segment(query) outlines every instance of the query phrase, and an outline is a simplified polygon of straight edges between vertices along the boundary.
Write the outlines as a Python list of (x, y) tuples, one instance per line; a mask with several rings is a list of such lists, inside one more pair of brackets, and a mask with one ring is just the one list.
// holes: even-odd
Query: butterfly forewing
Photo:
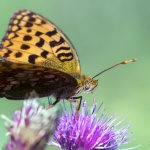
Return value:
[[(52, 23), (43, 17), (32, 12), (27, 10), (23, 10), (25, 11), (20, 11), (16, 13), (15, 14), (10, 21), (9, 28), (3, 40), (2, 45), (3, 48), (0, 52), (0, 57), (4, 57), (8, 60), (23, 63), (28, 63), (35, 64), (39, 66), (49, 67), (50, 68), (59, 70), (70, 74), (75, 73), (80, 73), (80, 66), (79, 62), (78, 57), (75, 50), (69, 41), (59, 29)], [(9, 52), (5, 52), (8, 51), (9, 49)], [(18, 54), (19, 51), (19, 56)]]
[(5, 36), (2, 41), (0, 48), (0, 96), (3, 97), (3, 96), (10, 99), (23, 99), (27, 98), (27, 95), (34, 91), (41, 97), (53, 95), (56, 99), (65, 98), (69, 98), (73, 96), (78, 86), (78, 81), (75, 76), (80, 75), (80, 66), (77, 54), (75, 50), (72, 45), (64, 34), (53, 23), (49, 21), (45, 18), (37, 14), (27, 10), (19, 11), (10, 19), (9, 26)]

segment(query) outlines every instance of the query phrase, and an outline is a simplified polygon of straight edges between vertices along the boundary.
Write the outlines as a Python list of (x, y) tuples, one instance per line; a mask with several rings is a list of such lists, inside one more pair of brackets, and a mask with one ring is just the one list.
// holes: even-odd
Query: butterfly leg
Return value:
[(50, 105), (46, 108), (49, 109), (57, 104), (60, 100), (59, 98), (55, 98), (57, 99), (52, 103), (51, 104), (51, 100), (52, 99), (48, 98), (49, 104)]
[(53, 102), (55, 103), (52, 103), (53, 106), (57, 104), (60, 100), (59, 98), (55, 98), (57, 99)]
[[(79, 97), (72, 97), (70, 100), (70, 102), (75, 102), (76, 104), (76, 112), (78, 113), (80, 109), (82, 102), (82, 96), (77, 96)], [(78, 101), (79, 98), (79, 103)]]

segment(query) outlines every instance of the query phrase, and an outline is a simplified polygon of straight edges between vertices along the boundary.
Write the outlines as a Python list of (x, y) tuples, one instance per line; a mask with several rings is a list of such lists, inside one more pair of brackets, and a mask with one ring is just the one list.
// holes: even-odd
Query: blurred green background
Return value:
[[(150, 64), (150, 0), (21, 0), (0, 0), (0, 37), (2, 38), (7, 28), (8, 21), (15, 11), (19, 9), (29, 9), (39, 13), (51, 20), (66, 33), (76, 48), (80, 59), (82, 71), (84, 73), (92, 76), (104, 69), (122, 60), (130, 58), (137, 58), (138, 62), (127, 65), (113, 70), (98, 78), (100, 79), (99, 85), (95, 90), (93, 94), (84, 94), (84, 97), (88, 102), (89, 107), (92, 102), (93, 98), (96, 98), (98, 102), (104, 101), (104, 105), (110, 114), (116, 113), (116, 114), (124, 116), (131, 125), (131, 130), (133, 133), (133, 137), (135, 140), (134, 145), (142, 145), (139, 149), (141, 150), (150, 149), (150, 116), (149, 118), (150, 110), (150, 70), (148, 69)], [(18, 108), (19, 108), (22, 102), (7, 100), (3, 98), (0, 102), (0, 114), (4, 114), (11, 117), (12, 113)], [(5, 135), (6, 131), (2, 120), (0, 120), (0, 150), (6, 142), (6, 137)], [(47, 101), (47, 97), (43, 100)]]

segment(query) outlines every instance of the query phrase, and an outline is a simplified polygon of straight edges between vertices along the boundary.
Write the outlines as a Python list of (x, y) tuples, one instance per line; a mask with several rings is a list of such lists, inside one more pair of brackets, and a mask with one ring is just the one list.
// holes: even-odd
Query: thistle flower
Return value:
[[(71, 104), (71, 108), (72, 112), (70, 113), (66, 108), (64, 103), (64, 107), (65, 109), (63, 115), (59, 118), (58, 122), (57, 127), (54, 134), (53, 140), (49, 140), (48, 144), (51, 145), (57, 146), (62, 149), (67, 150), (91, 150), (95, 149), (108, 150), (115, 150), (119, 148), (123, 145), (127, 143), (130, 137), (130, 134), (128, 130), (129, 129), (129, 125), (125, 126), (123, 126), (123, 121), (119, 121), (115, 116), (108, 117), (106, 112), (104, 110), (98, 118), (96, 116), (97, 111), (101, 110), (102, 103), (99, 108), (96, 108), (96, 102), (94, 102), (92, 107), (90, 111), (87, 110), (86, 102), (84, 101), (82, 104), (81, 109), (81, 113), (77, 114), (74, 105)], [(131, 149), (133, 148), (128, 148)]]
[(9, 136), (10, 134), (9, 140), (5, 148), (7, 150), (42, 150), (44, 149), (49, 138), (53, 133), (55, 129), (55, 124), (57, 117), (57, 113), (56, 109), (53, 108), (48, 110), (43, 108), (44, 107), (40, 106), (36, 100), (27, 100), (29, 101), (24, 101), (22, 109), (16, 111), (11, 122), (6, 116), (2, 115), (2, 117), (5, 121), (6, 126), (8, 130)]

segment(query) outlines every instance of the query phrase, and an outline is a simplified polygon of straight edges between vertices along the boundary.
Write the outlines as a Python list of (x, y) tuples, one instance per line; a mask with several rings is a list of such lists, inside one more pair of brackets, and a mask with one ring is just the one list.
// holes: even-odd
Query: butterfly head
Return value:
[(87, 93), (91, 93), (95, 88), (98, 84), (98, 80), (93, 79), (88, 77), (89, 78), (85, 78), (85, 80), (83, 82), (83, 91)]

